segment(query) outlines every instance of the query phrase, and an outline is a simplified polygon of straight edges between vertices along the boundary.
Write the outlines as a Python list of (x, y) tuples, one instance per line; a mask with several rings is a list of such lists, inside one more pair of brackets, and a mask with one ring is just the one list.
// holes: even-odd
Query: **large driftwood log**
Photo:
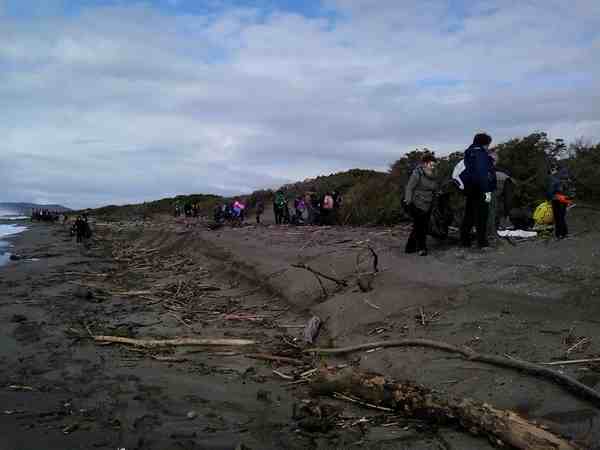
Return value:
[(316, 348), (304, 350), (305, 352), (323, 355), (338, 355), (378, 348), (401, 347), (412, 347), (416, 346), (432, 348), (462, 355), (466, 360), (485, 363), (501, 367), (513, 369), (532, 375), (548, 379), (563, 386), (571, 392), (595, 404), (600, 406), (600, 393), (569, 376), (558, 372), (542, 365), (516, 359), (511, 359), (495, 355), (477, 353), (471, 349), (459, 347), (448, 343), (422, 339), (401, 339), (375, 342), (340, 348)]
[(345, 369), (335, 374), (326, 370), (320, 371), (317, 377), (310, 383), (314, 393), (320, 395), (332, 395), (338, 393), (345, 393), (356, 396), (373, 405), (392, 409), (406, 416), (445, 425), (457, 425), (472, 434), (488, 436), (494, 443), (508, 445), (521, 450), (581, 450), (580, 446), (553, 433), (511, 411), (497, 409), (489, 405), (468, 399), (459, 400), (450, 398), (445, 398), (419, 385), (411, 383), (391, 383), (381, 376), (356, 372), (351, 369)]
[(245, 346), (254, 345), (256, 341), (241, 339), (212, 339), (190, 338), (180, 338), (160, 340), (150, 339), (137, 339), (115, 336), (110, 336), (96, 335), (92, 338), (97, 342), (117, 343), (146, 348), (185, 346)]

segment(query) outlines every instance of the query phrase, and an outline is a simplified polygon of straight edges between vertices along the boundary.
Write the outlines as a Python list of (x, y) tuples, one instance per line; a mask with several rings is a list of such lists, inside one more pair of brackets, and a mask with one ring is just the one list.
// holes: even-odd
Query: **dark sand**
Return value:
[[(62, 226), (38, 225), (11, 240), (22, 259), (0, 269), (0, 449), (233, 449), (241, 444), (250, 449), (361, 448), (384, 449), (492, 449), (487, 440), (394, 418), (377, 418), (371, 423), (399, 422), (389, 427), (357, 423), (361, 417), (382, 414), (334, 402), (345, 409), (340, 425), (327, 433), (311, 433), (299, 427), (292, 409), (310, 396), (303, 385), (291, 387), (271, 370), (294, 376), (310, 367), (300, 368), (247, 359), (241, 349), (207, 349), (181, 348), (173, 352), (138, 352), (119, 345), (99, 346), (88, 337), (86, 325), (95, 333), (135, 337), (167, 337), (182, 336), (248, 338), (259, 342), (257, 350), (298, 356), (298, 351), (288, 343), (302, 331), (282, 325), (302, 325), (314, 312), (327, 321), (317, 343), (322, 346), (337, 346), (404, 337), (425, 337), (537, 362), (565, 359), (570, 336), (591, 338), (591, 344), (571, 351), (570, 359), (600, 356), (600, 250), (594, 217), (580, 217), (574, 231), (582, 233), (566, 241), (533, 241), (512, 246), (502, 242), (493, 252), (460, 251), (442, 246), (425, 259), (402, 254), (405, 229), (362, 229), (256, 226), (210, 231), (200, 224), (188, 229), (170, 217), (146, 222), (97, 223), (97, 238), (87, 246), (76, 245)], [(350, 364), (394, 378), (414, 380), (441, 391), (475, 398), (498, 407), (514, 409), (593, 449), (600, 441), (600, 410), (547, 381), (503, 369), (464, 361), (450, 354), (421, 349), (390, 349), (319, 360), (317, 364)], [(378, 251), (382, 273), (374, 278), (372, 292), (364, 293), (356, 288), (357, 256), (359, 273), (370, 270), (364, 243)], [(339, 290), (334, 283), (326, 282), (327, 299), (312, 274), (289, 266), (301, 261), (335, 277), (349, 279), (350, 287)], [(558, 368), (600, 391), (600, 365), (584, 364)], [(261, 321), (225, 320), (231, 314), (261, 315)], [(187, 290), (201, 285), (220, 288), (186, 295)], [(181, 362), (155, 360), (152, 356), (187, 359)], [(420, 310), (433, 321), (422, 326)]]

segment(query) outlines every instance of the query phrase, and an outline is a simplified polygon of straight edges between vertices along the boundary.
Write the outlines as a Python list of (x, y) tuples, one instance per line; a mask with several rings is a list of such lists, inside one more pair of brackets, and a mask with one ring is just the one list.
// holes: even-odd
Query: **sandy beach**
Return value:
[[(600, 356), (600, 290), (596, 217), (580, 216), (572, 239), (501, 243), (491, 252), (460, 251), (450, 245), (436, 247), (430, 257), (420, 258), (402, 254), (406, 228), (360, 228), (248, 226), (210, 230), (200, 221), (189, 227), (168, 216), (145, 221), (112, 221), (108, 218), (96, 218), (94, 239), (79, 246), (61, 225), (34, 224), (26, 232), (9, 238), (21, 259), (0, 268), (1, 376), (0, 449), (283, 449), (328, 448), (417, 449), (492, 449), (487, 439), (331, 399), (317, 400), (337, 409), (335, 425), (327, 430), (310, 430), (295, 413), (310, 399), (307, 372), (314, 368), (349, 366), (399, 380), (412, 380), (439, 391), (513, 410), (590, 449), (600, 442), (600, 417), (598, 407), (549, 381), (515, 371), (469, 361), (448, 353), (423, 348), (379, 349), (336, 357), (313, 357), (301, 354), (303, 327), (311, 316), (318, 315), (324, 323), (315, 345), (335, 347), (410, 337), (442, 341), (484, 352), (538, 363)], [(91, 334), (143, 339), (188, 337), (253, 340), (251, 347), (184, 347), (149, 349), (93, 341)], [(588, 363), (555, 367), (600, 391), (600, 364)], [(346, 283), (321, 280), (298, 263)], [(369, 247), (377, 253), (379, 272), (372, 275)], [(248, 357), (259, 353), (290, 360), (268, 361)], [(366, 292), (359, 288), (358, 279), (370, 285)]]

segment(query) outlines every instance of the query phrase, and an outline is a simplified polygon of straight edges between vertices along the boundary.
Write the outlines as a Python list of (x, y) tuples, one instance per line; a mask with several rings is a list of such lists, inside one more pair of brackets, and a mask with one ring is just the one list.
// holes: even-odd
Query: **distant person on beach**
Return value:
[(275, 195), (273, 205), (275, 220), (275, 224), (279, 225), (284, 223), (286, 208), (287, 210), (287, 200), (284, 193), (279, 190)]
[(320, 210), (321, 218), (321, 224), (324, 225), (329, 225), (327, 226), (333, 225), (335, 212), (335, 203), (334, 198), (331, 192), (326, 192), (322, 198), (320, 203), (321, 207), (321, 212)]
[(292, 223), (296, 225), (301, 225), (305, 224), (306, 220), (306, 212), (307, 208), (305, 203), (304, 196), (298, 196), (294, 201), (294, 214), (292, 219)]
[(264, 202), (262, 199), (258, 199), (256, 203), (255, 210), (256, 208), (256, 223), (259, 224), (261, 223), (261, 217), (263, 213), (264, 215), (265, 206)]
[(438, 188), (438, 184), (435, 178), (435, 167), (436, 163), (435, 158), (431, 155), (425, 155), (422, 159), (421, 163), (412, 173), (407, 184), (403, 201), (405, 208), (412, 219), (413, 223), (412, 229), (405, 247), (405, 253), (413, 253), (417, 252), (422, 256), (426, 256), (428, 253), (426, 242), (431, 212), (434, 196)]
[(82, 243), (86, 233), (86, 224), (82, 216), (77, 216), (74, 226), (75, 228), (76, 238), (76, 242), (78, 243)]
[(477, 238), (477, 244), (480, 249), (490, 246), (487, 237), (487, 227), (489, 207), (492, 197), (492, 193), (496, 188), (496, 179), (494, 162), (488, 151), (492, 138), (487, 134), (481, 133), (474, 136), (472, 145), (465, 151), (464, 162), (465, 168), (460, 177), (464, 185), (466, 200), (464, 217), (461, 228), (461, 245), (465, 247), (471, 247), (471, 230), (475, 225)]
[(312, 211), (312, 218), (311, 225), (321, 225), (321, 203), (319, 197), (316, 192), (310, 192), (310, 203)]

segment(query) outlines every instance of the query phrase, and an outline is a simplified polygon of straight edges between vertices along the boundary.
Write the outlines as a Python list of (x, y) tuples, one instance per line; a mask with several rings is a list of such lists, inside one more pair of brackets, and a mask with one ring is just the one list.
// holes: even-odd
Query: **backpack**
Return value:
[(325, 195), (323, 202), (323, 209), (330, 210), (334, 208), (334, 201), (332, 196), (330, 195)]
[(537, 206), (535, 210), (533, 215), (533, 219), (536, 225), (549, 225), (554, 223), (553, 211), (552, 202), (546, 201)]

